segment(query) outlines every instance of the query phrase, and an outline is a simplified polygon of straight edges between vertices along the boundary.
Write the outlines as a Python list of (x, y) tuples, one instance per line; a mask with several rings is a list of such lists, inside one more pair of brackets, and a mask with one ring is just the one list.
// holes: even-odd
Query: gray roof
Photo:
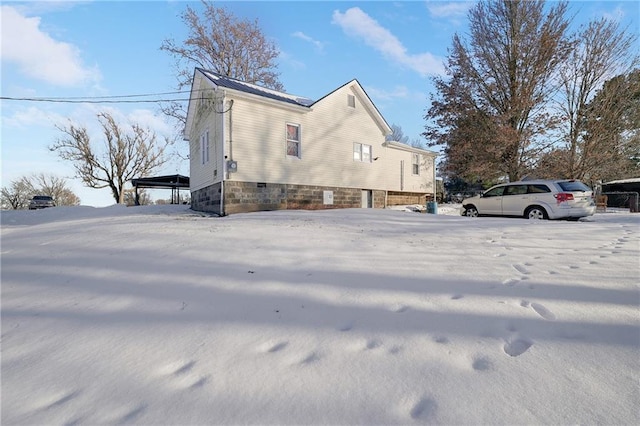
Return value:
[(218, 86), (256, 95), (279, 101), (301, 106), (307, 107), (314, 103), (314, 101), (310, 99), (289, 94), (262, 87), (248, 83), (200, 68), (196, 68), (211, 81)]

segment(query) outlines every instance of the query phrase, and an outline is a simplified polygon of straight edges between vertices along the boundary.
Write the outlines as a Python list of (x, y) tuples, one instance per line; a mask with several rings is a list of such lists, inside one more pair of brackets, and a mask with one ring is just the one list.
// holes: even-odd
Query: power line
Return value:
[[(0, 100), (14, 101), (33, 102), (62, 103), (87, 103), (91, 104), (110, 103), (149, 103), (168, 102), (189, 101), (191, 98), (145, 99), (125, 99), (128, 98), (136, 98), (154, 96), (160, 96), (191, 93), (191, 91), (175, 91), (171, 92), (163, 92), (147, 94), (114, 95), (110, 96), (95, 96), (73, 97), (12, 97), (0, 96)], [(200, 89), (193, 92), (203, 92), (211, 89)]]
[(4, 97), (0, 97), (0, 100), (16, 101), (35, 102), (62, 103), (83, 103), (96, 104), (119, 103), (156, 103), (161, 102), (184, 101), (188, 101), (190, 98), (161, 99), (149, 100), (129, 100), (123, 99), (117, 100), (99, 99), (101, 100), (83, 99), (66, 99), (62, 98), (58, 99), (50, 98), (24, 98)]

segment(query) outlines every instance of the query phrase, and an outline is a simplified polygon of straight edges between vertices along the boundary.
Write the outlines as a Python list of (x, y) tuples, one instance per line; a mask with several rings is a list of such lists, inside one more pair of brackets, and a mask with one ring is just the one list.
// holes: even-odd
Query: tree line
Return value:
[(424, 118), (427, 123), (423, 135), (431, 146), (441, 146), (445, 155), (439, 169), (445, 179), (490, 185), (503, 178), (513, 181), (527, 177), (580, 179), (592, 183), (627, 177), (637, 177), (640, 173), (640, 72), (637, 52), (632, 49), (638, 35), (625, 31), (618, 22), (605, 18), (594, 20), (569, 33), (568, 3), (564, 1), (549, 3), (537, 1), (499, 0), (478, 2), (468, 13), (470, 34), (466, 37), (455, 34), (447, 61), (447, 76), (433, 78), (436, 89)]

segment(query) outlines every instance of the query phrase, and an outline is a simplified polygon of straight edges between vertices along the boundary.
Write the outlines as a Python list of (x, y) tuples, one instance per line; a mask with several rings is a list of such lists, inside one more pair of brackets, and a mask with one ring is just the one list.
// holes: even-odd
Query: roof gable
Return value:
[(357, 96), (366, 110), (380, 129), (384, 135), (391, 134), (392, 130), (377, 108), (373, 103), (364, 89), (356, 79), (354, 79), (315, 101), (308, 98), (289, 94), (266, 88), (196, 67), (194, 73), (189, 104), (187, 114), (187, 120), (184, 133), (186, 138), (193, 119), (193, 102), (197, 97), (195, 94), (201, 90), (203, 79), (207, 80), (216, 87), (220, 87), (285, 103), (285, 104), (308, 108), (312, 108), (316, 104), (323, 102), (324, 100), (333, 96), (338, 92), (347, 87), (353, 91)]
[(347, 87), (353, 91), (358, 97), (364, 107), (376, 123), (384, 135), (391, 134), (392, 130), (384, 118), (357, 79), (354, 79), (343, 85), (314, 102), (312, 106), (321, 102), (333, 96), (338, 92)]

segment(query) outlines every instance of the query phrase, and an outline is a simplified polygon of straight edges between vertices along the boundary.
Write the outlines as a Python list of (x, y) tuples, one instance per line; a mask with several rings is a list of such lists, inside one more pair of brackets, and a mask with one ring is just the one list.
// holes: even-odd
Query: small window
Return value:
[(208, 163), (209, 163), (209, 154), (210, 150), (209, 135), (209, 131), (207, 130), (205, 134), (205, 145), (206, 149), (205, 154), (205, 162)]
[(200, 150), (201, 164), (204, 165), (205, 163), (205, 134), (202, 134), (200, 137)]
[(287, 155), (300, 158), (300, 126), (295, 124), (286, 124), (286, 135), (287, 151)]
[(419, 175), (419, 168), (420, 158), (419, 154), (414, 154), (416, 153), (412, 154), (412, 171), (413, 175)]
[(209, 131), (207, 130), (201, 135), (200, 140), (200, 148), (201, 164), (203, 165), (209, 163), (210, 158), (209, 147)]
[(353, 146), (353, 157), (354, 161), (362, 161), (362, 155), (361, 157), (362, 148), (362, 144), (356, 143), (354, 143)]
[(533, 185), (528, 185), (528, 193), (547, 193), (551, 192), (547, 185), (541, 184), (535, 184)]
[(355, 108), (355, 96), (349, 94), (348, 97), (348, 106), (352, 108)]
[(483, 194), (483, 197), (487, 197), (502, 196), (504, 192), (505, 188), (504, 186), (500, 186), (489, 190)]
[(371, 145), (367, 145), (359, 143), (353, 143), (353, 157), (354, 161), (367, 162), (371, 162), (372, 154), (372, 149)]
[(526, 194), (527, 192), (527, 186), (525, 185), (511, 185), (506, 188), (505, 195), (519, 195)]

